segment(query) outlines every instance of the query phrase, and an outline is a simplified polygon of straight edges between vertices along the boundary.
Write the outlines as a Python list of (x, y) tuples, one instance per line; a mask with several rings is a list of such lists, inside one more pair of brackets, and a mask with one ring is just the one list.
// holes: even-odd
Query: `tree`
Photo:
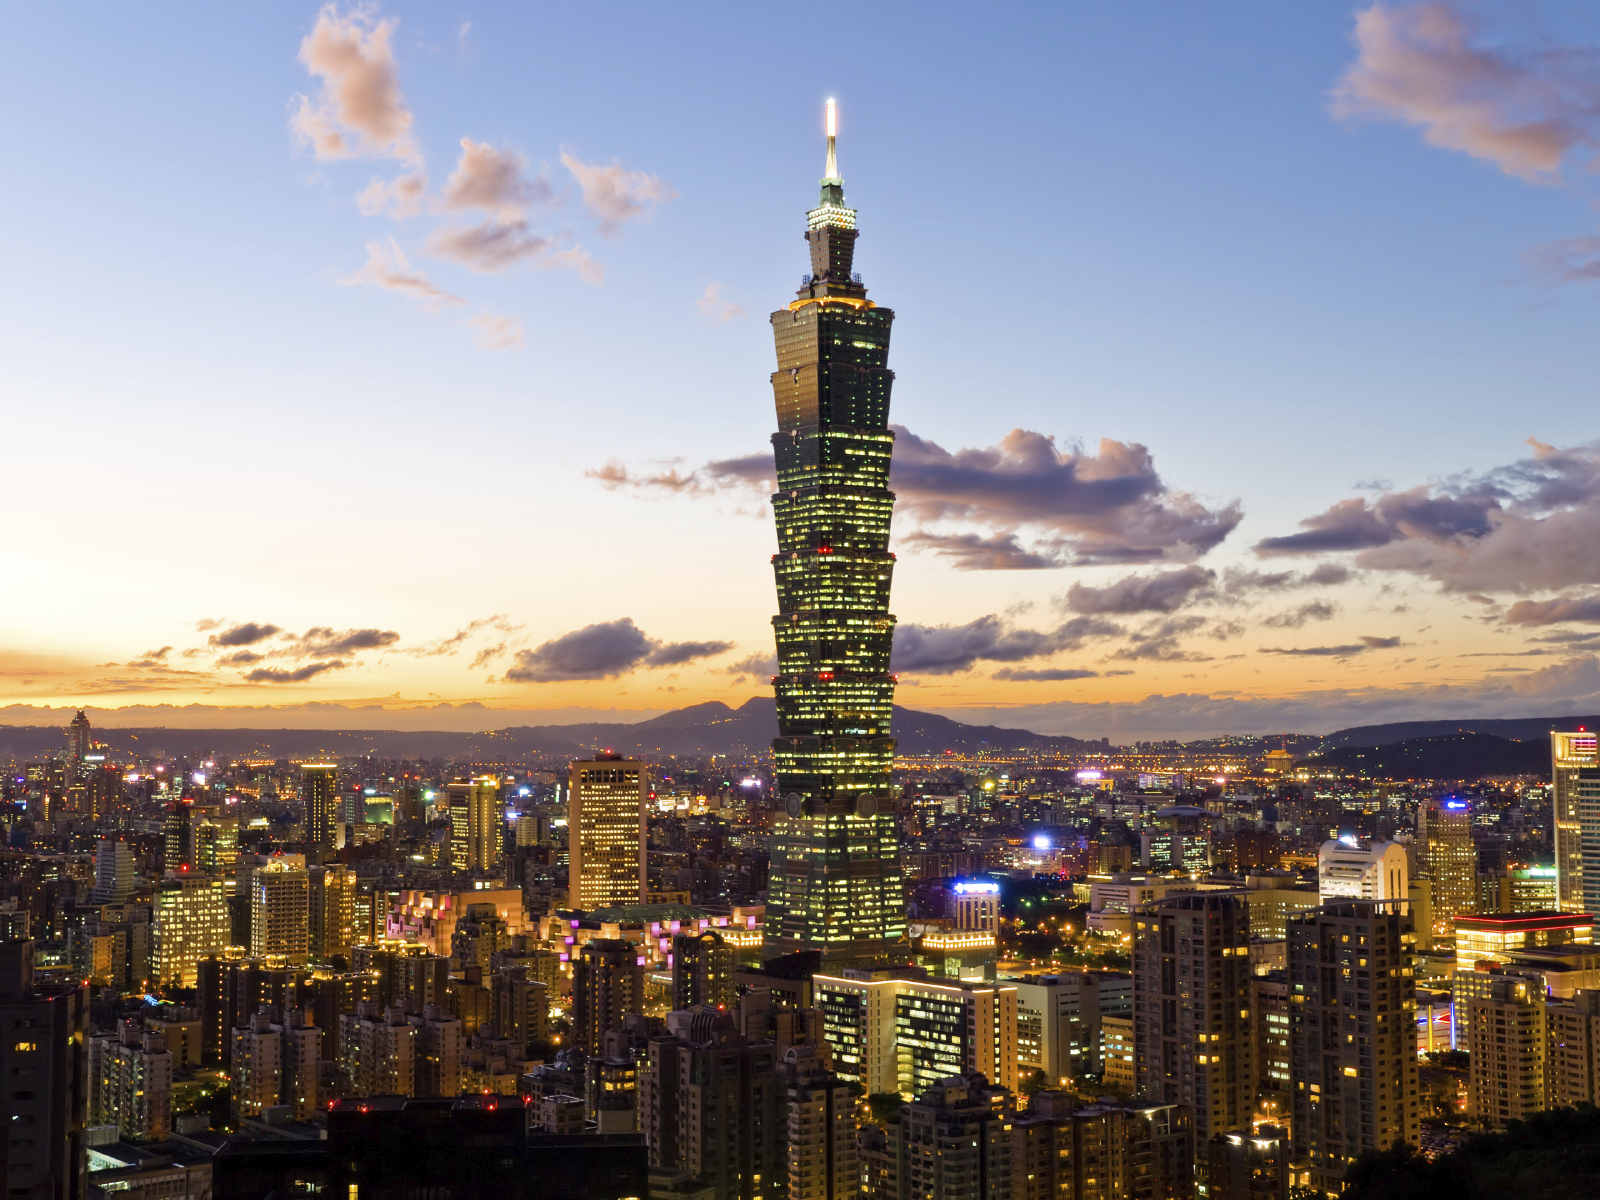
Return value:
[(904, 1101), (899, 1093), (874, 1093), (866, 1098), (874, 1122), (880, 1125), (886, 1125), (898, 1122)]

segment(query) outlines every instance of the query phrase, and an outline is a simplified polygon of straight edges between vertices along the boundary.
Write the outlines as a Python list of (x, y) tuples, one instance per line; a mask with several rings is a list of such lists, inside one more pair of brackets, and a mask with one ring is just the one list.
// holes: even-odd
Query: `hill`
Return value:
[[(578, 757), (600, 748), (624, 754), (743, 755), (764, 752), (777, 734), (775, 700), (757, 696), (736, 709), (718, 701), (689, 706), (642, 722), (513, 727), (484, 733), (449, 732), (135, 728), (97, 730), (97, 736), (120, 754), (138, 753), (155, 757), (203, 756), (281, 758), (376, 756), (382, 758), (465, 759), (475, 761), (518, 761), (542, 755)], [(985, 749), (1049, 748), (1067, 753), (1105, 749), (1102, 743), (1041, 735), (1026, 730), (967, 725), (939, 715), (894, 707), (893, 728), (903, 754), (973, 753)], [(0, 759), (36, 760), (60, 751), (64, 734), (60, 727), (0, 726)]]
[(1504, 719), (1418, 721), (1351, 727), (1329, 734), (1322, 740), (1326, 751), (1343, 747), (1380, 746), (1408, 740), (1462, 733), (1480, 733), (1518, 741), (1545, 738), (1553, 731), (1570, 731), (1582, 728), (1594, 729), (1600, 726), (1600, 716), (1560, 716)]
[(1491, 776), (1548, 774), (1550, 763), (1550, 742), (1548, 736), (1519, 741), (1484, 733), (1453, 733), (1441, 736), (1419, 737), (1377, 746), (1347, 746), (1303, 760), (1305, 765), (1334, 767), (1370, 777), (1403, 779), (1418, 778), (1473, 780)]

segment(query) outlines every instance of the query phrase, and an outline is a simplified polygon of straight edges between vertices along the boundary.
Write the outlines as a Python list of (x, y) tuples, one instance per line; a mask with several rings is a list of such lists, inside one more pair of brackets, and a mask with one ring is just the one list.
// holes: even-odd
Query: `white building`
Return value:
[(1409, 876), (1405, 846), (1394, 842), (1382, 841), (1363, 846), (1353, 835), (1325, 842), (1319, 852), (1319, 896), (1324, 904), (1336, 899), (1403, 900), (1408, 898)]

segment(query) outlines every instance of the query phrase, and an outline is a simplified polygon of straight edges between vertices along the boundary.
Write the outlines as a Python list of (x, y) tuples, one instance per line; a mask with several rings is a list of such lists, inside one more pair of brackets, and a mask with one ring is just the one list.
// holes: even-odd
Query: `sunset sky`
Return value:
[(787, 304), (808, 265), (801, 233), (823, 168), (822, 103), (839, 98), (839, 166), (863, 233), (855, 260), (873, 299), (894, 309), (899, 703), (960, 718), (1111, 739), (1334, 728), (1386, 720), (1600, 712), (1600, 453), (1594, 352), (1600, 282), (1600, 13), (1594, 4), (862, 5), (842, 30), (775, 5), (478, 5), (18, 6), (0, 43), (3, 288), (0, 357), (8, 439), (0, 624), (0, 722), (55, 722), (85, 704), (99, 723), (448, 728), (644, 717), (699, 701), (771, 694), (770, 312)]

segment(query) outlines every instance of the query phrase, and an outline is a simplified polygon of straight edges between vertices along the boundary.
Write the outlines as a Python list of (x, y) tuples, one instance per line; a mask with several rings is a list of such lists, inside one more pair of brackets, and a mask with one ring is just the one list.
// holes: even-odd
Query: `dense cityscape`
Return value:
[[(1536, 562), (1541, 526), (1600, 496), (1600, 461), (1530, 439), (1537, 464), (1401, 490), (1381, 478), (1253, 548), (1259, 559), (1301, 554), (1302, 571), (1197, 565), (1244, 518), (1238, 503), (1167, 489), (1146, 449), (1107, 440), (1097, 458), (1015, 428), (1002, 451), (951, 453), (891, 420), (893, 311), (870, 293), (857, 264), (858, 212), (847, 201), (833, 99), (823, 107), (824, 164), (802, 231), (810, 259), (794, 296), (771, 315), (771, 458), (679, 465), (646, 476), (616, 460), (584, 471), (596, 494), (657, 492), (679, 498), (771, 496), (772, 641), (648, 634), (632, 620), (556, 595), (566, 574), (603, 574), (616, 592), (672, 591), (651, 563), (605, 546), (522, 569), (582, 625), (540, 641), (503, 611), (431, 643), (392, 630), (208, 617), (190, 623), (205, 644), (101, 664), (101, 684), (39, 691), (71, 673), (55, 657), (5, 667), (14, 714), (70, 699), (68, 723), (0, 723), (0, 1174), (14, 1200), (1461, 1200), (1525, 1193), (1567, 1200), (1600, 1189), (1600, 718), (1569, 698), (1600, 680), (1587, 549), (1575, 575)], [(530, 233), (532, 214), (566, 200), (511, 149), (463, 137), (457, 171), (433, 194), (375, 6), (322, 9), (298, 61), (320, 83), (288, 119), (321, 163), (366, 155), (406, 165), (358, 196), (361, 214), (440, 219), (426, 245), (480, 275), (541, 255), (597, 284), (604, 273), (568, 234)], [(1428, 127), (1426, 139), (1545, 183), (1563, 157), (1563, 121), (1536, 122), (1545, 158), (1506, 149), (1533, 125), (1441, 132), (1450, 71), (1503, 81), (1512, 68), (1478, 60), (1451, 5), (1372, 6), (1357, 21), (1358, 58), (1331, 104)], [(1046, 602), (961, 578), (991, 614), (919, 626), (895, 617), (896, 547), (1012, 573), (1084, 566), (1151, 572), (1069, 587)], [(308, 689), (297, 709), (344, 723), (255, 726), (108, 721), (93, 702), (170, 685), (211, 702), (367, 674), (341, 700)], [(1254, 660), (1285, 676), (1327, 669), (1280, 732), (1164, 737), (1166, 715), (1137, 726), (1139, 701), (1114, 690), (1137, 670), (1170, 672), (1142, 713), (1201, 712), (1199, 729), (1270, 729), (1231, 684), (1202, 695), (1204, 664)], [(476, 695), (583, 714), (658, 714), (609, 724), (473, 727), (501, 707), (469, 699), (434, 707), (378, 694), (384, 654), (432, 688), (454, 656), (490, 674)], [(1384, 570), (1475, 605), (1459, 624), (1517, 630), (1531, 648), (1448, 649), (1497, 665), (1475, 691), (1442, 673), (1446, 635), (1399, 622), (1420, 591), (1374, 582)], [(678, 193), (655, 176), (559, 151), (600, 236), (611, 238)], [(433, 313), (466, 305), (375, 240), (366, 269), (340, 283), (397, 292)], [(720, 557), (686, 538), (662, 555), (701, 561), (694, 617), (709, 631), (739, 595), (715, 590)], [(1299, 632), (1342, 609), (1320, 588), (1369, 587), (1359, 618), (1371, 630), (1307, 644)], [(1443, 52), (1424, 99), (1364, 78), (1406, 55)], [(355, 591), (423, 591), (431, 568), (390, 571), (375, 551)], [(485, 349), (521, 348), (522, 326), (485, 309), (461, 319)], [(1467, 562), (1506, 529), (1520, 539), (1514, 579)], [(951, 223), (967, 237), (977, 172), (961, 171)], [(1008, 708), (983, 690), (1051, 685), (1047, 700)], [(444, 576), (470, 591), (479, 558), (454, 546)], [(708, 284), (700, 311), (718, 325), (744, 311)], [(462, 724), (421, 733), (387, 726), (434, 710)], [(1350, 663), (1413, 670), (1389, 693)], [(954, 305), (988, 303), (988, 282), (961, 279)], [(977, 721), (1016, 711), (1051, 734)], [(281, 582), (292, 570), (264, 552), (252, 570)], [(459, 24), (453, 51), (470, 63), (472, 21)], [(1249, 612), (1271, 645), (1240, 647)], [(981, 258), (970, 246), (940, 250), (964, 270)], [(1028, 438), (1044, 484), (1018, 467)], [(1317, 713), (1375, 714), (1337, 729)]]

